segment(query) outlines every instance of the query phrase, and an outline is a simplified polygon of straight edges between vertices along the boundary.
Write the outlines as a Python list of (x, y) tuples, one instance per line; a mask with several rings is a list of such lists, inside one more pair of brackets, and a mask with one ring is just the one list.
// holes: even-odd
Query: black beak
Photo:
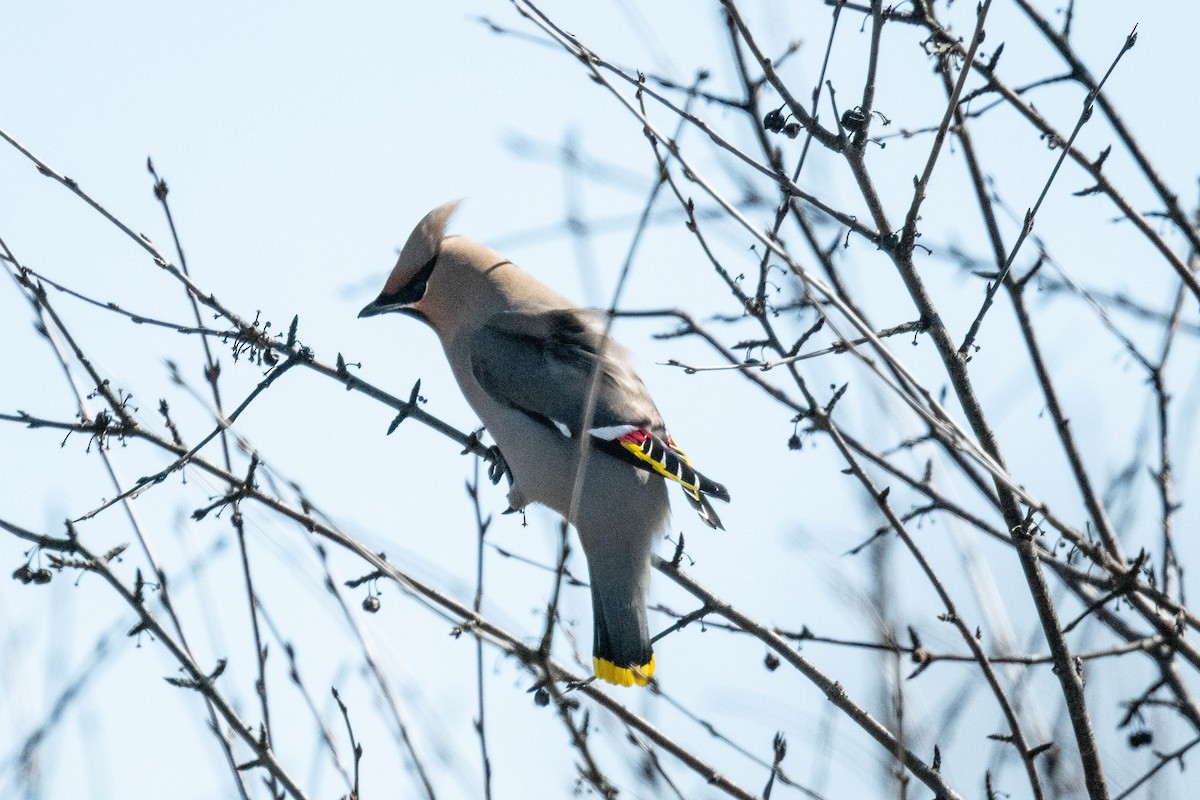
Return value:
[(381, 296), (375, 300), (363, 307), (357, 315), (359, 319), (387, 313), (394, 313), (412, 317), (428, 324), (426, 319), (421, 312), (413, 308), (390, 302)]
[(389, 309), (381, 306), (378, 299), (376, 299), (362, 308), (358, 314), (358, 318), (364, 318), (384, 313)]

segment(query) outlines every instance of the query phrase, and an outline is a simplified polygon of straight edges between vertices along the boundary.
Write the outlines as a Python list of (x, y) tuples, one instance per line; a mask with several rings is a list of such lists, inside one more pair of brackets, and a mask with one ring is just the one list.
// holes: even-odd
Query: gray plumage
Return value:
[[(605, 337), (599, 315), (580, 309), (485, 246), (457, 236), (444, 237), (445, 225), (458, 203), (435, 208), (413, 231), (379, 297), (360, 312), (360, 317), (395, 311), (422, 319), (436, 331), (460, 388), (496, 443), (512, 474), (509, 503), (516, 510), (536, 501), (554, 509), (577, 529), (588, 564), (593, 602), (595, 668), (600, 678), (625, 685), (646, 683), (654, 669), (645, 610), (653, 545), (666, 526), (670, 509), (663, 475), (681, 483), (690, 502), (711, 527), (721, 526), (705, 495), (728, 501), (726, 489), (696, 472), (668, 435), (660, 415), (624, 349)], [(595, 403), (590, 420), (585, 422), (585, 405), (593, 375), (597, 375)], [(585, 474), (580, 479), (581, 442), (589, 443)], [(575, 509), (576, 480), (581, 480)]]
[[(571, 436), (578, 437), (584, 423), (584, 402), (598, 367), (599, 371), (596, 400), (588, 429), (633, 424), (663, 431), (663, 422), (642, 381), (637, 377), (623, 348), (611, 341), (605, 342), (600, 321), (595, 313), (576, 308), (537, 312), (507, 311), (493, 315), (471, 339), (470, 359), (474, 376), (490, 395), (532, 415), (541, 415), (568, 429)], [(529, 375), (537, 375), (539, 380), (528, 380)]]

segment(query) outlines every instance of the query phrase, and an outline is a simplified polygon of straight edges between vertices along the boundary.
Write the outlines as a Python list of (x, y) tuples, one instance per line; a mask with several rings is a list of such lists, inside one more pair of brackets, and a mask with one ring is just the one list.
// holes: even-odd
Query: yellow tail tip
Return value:
[(649, 662), (643, 666), (625, 667), (618, 667), (612, 662), (599, 657), (594, 657), (593, 662), (596, 677), (614, 685), (629, 686), (633, 685), (646, 686), (653, 675), (655, 667), (655, 658), (653, 653)]

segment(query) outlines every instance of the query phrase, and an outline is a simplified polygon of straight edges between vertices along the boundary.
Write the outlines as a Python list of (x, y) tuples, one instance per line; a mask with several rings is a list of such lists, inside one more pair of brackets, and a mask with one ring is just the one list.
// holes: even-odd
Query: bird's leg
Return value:
[(488, 477), (494, 485), (499, 483), (506, 475), (509, 479), (510, 487), (513, 481), (511, 470), (508, 466), (506, 461), (496, 445), (483, 445), (481, 437), (485, 430), (483, 426), (469, 433), (466, 448), (462, 451), (464, 455), (473, 452), (477, 452), (477, 447), (482, 447), (486, 452), (481, 456), (489, 462), (488, 469)]
[(499, 449), (496, 445), (492, 445), (487, 448), (489, 462), (488, 472), (489, 478), (493, 484), (499, 484), (502, 479), (507, 477), (511, 486), (513, 482), (513, 478), (511, 470)]
[(480, 427), (469, 434), (467, 446), (463, 453), (478, 452), (478, 448), (483, 448), (486, 452), (480, 456), (488, 460), (488, 477), (494, 485), (499, 484), (502, 479), (507, 477), (509, 482), (509, 507), (503, 514), (509, 514), (523, 511), (528, 502), (515, 484), (514, 476), (506, 460), (497, 445), (484, 445), (480, 438), (486, 428)]
[(491, 445), (487, 450), (487, 477), (495, 485), (505, 478), (509, 480), (509, 486), (512, 486), (512, 471), (509, 467), (509, 462), (504, 461), (504, 455), (496, 445)]

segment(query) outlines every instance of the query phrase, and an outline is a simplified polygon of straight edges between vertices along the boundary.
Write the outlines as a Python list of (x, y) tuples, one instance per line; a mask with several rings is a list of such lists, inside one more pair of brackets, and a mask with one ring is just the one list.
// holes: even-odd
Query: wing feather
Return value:
[(605, 337), (596, 314), (580, 309), (564, 309), (538, 312), (505, 311), (495, 315), (471, 337), (470, 348), (471, 369), (480, 386), (495, 400), (518, 410), (536, 422), (573, 439), (582, 434), (585, 401), (594, 375), (598, 375), (596, 401), (587, 432), (600, 450), (681, 485), (688, 500), (705, 523), (715, 528), (723, 527), (707, 496), (728, 502), (730, 496), (724, 486), (701, 475), (667, 433), (661, 417), (624, 348)]
[(642, 381), (638, 377), (624, 348), (605, 338), (594, 313), (578, 309), (565, 309), (532, 313), (508, 311), (494, 315), (472, 338), (470, 346), (471, 365), (476, 380), (494, 399), (520, 410), (542, 423), (568, 427), (572, 438), (581, 435), (584, 405), (594, 372), (599, 368), (599, 383), (590, 428), (636, 426), (662, 431), (663, 422)]

